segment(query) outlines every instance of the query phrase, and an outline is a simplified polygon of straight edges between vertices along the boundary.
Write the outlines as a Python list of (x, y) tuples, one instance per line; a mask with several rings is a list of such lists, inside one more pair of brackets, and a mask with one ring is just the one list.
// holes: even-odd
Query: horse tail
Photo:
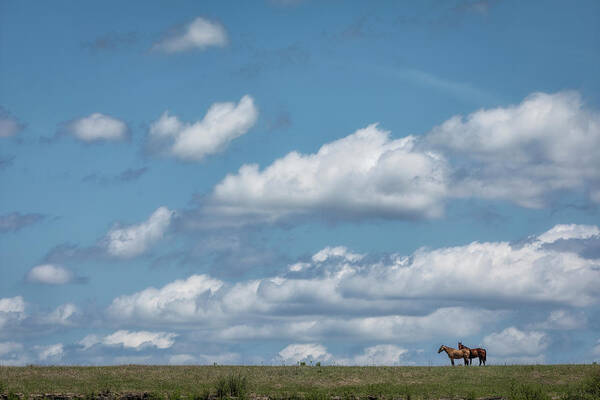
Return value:
[(484, 349), (482, 349), (482, 357), (484, 362), (486, 362), (486, 350)]

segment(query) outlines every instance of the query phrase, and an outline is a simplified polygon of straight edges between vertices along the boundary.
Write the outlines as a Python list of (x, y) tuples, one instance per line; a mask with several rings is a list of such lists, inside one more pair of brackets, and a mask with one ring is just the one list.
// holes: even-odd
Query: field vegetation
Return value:
[(585, 400), (600, 399), (600, 367), (596, 365), (549, 365), (465, 367), (376, 367), (300, 366), (151, 366), (128, 365), (101, 367), (42, 367), (38, 366), (16, 367), (0, 367), (0, 391), (4, 398), (26, 397), (51, 394), (77, 394), (83, 398), (118, 397), (129, 394), (129, 398), (164, 399), (206, 399), (226, 398), (249, 399), (305, 399), (309, 400), (330, 399), (342, 400), (353, 399), (472, 399), (491, 398), (539, 400), (544, 399)]

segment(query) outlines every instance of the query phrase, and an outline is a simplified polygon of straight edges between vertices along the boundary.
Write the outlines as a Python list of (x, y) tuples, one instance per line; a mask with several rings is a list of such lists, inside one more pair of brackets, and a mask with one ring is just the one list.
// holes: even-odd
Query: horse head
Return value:
[(442, 353), (440, 352), (444, 351), (444, 347), (446, 346), (442, 345), (441, 345), (438, 351), (438, 353)]

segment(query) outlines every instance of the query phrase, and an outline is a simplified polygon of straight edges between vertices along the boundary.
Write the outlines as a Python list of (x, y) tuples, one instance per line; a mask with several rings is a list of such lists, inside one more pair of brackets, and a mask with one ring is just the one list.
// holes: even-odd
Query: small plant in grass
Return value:
[(210, 392), (208, 389), (204, 389), (202, 392), (193, 394), (192, 396), (192, 400), (209, 400), (210, 398)]
[(465, 398), (465, 400), (475, 400), (478, 398), (474, 395), (476, 394), (472, 391), (471, 391), (469, 392), (468, 392)]
[(563, 396), (563, 400), (595, 400), (600, 399), (600, 371), (596, 371), (596, 373), (588, 377), (580, 384), (578, 388), (574, 390)]
[(20, 397), (15, 393), (11, 391), (7, 394), (6, 400), (20, 400)]
[(401, 397), (404, 400), (412, 400), (412, 395), (410, 390), (408, 386), (406, 386), (402, 392)]
[(149, 394), (148, 392), (146, 399), (149, 400), (162, 400), (162, 396), (159, 394), (155, 392), (150, 392)]
[(216, 384), (216, 396), (220, 399), (222, 399), (228, 395), (227, 381), (225, 377), (220, 377), (222, 378), (219, 378)]
[(182, 398), (181, 392), (178, 390), (175, 391), (170, 393), (169, 393), (167, 398), (169, 399), (167, 400), (181, 400)]
[(306, 400), (329, 400), (330, 398), (329, 396), (324, 393), (316, 391), (312, 391), (312, 392), (307, 393), (305, 397)]
[(221, 399), (229, 396), (234, 397), (242, 398), (245, 396), (247, 388), (247, 378), (239, 374), (231, 374), (227, 376), (219, 378), (217, 382), (216, 387), (217, 397)]
[(236, 397), (242, 397), (246, 394), (247, 386), (247, 378), (239, 374), (232, 374), (228, 376), (228, 386), (230, 395)]
[(2, 393), (6, 392), (7, 388), (7, 386), (4, 382), (0, 381), (0, 393)]
[(513, 385), (511, 389), (511, 393), (509, 397), (510, 400), (550, 400), (551, 398), (544, 392), (540, 386), (536, 386), (523, 384)]

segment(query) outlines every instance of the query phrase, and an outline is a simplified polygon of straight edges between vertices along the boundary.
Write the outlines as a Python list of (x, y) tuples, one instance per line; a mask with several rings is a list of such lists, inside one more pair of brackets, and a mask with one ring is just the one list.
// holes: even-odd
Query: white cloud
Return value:
[(406, 349), (395, 345), (385, 344), (365, 348), (363, 353), (346, 360), (341, 360), (342, 364), (351, 365), (380, 365), (387, 366), (398, 365), (403, 357), (409, 351)]
[(17, 296), (10, 298), (0, 298), (0, 313), (23, 313), (25, 309), (25, 303), (22, 296)]
[(177, 354), (173, 355), (168, 358), (168, 364), (173, 365), (193, 365), (197, 364), (204, 365), (211, 365), (215, 363), (222, 365), (231, 365), (240, 363), (240, 356), (238, 353), (226, 352), (222, 352), (215, 354), (199, 354), (195, 355), (187, 354)]
[[(584, 306), (592, 304), (599, 300), (600, 274), (598, 261), (581, 258), (577, 254), (542, 248), (537, 242), (514, 247), (506, 242), (472, 243), (468, 245), (444, 248), (433, 250), (421, 249), (414, 253), (411, 258), (396, 258), (396, 265), (371, 268), (366, 274), (348, 278), (348, 282), (339, 285), (350, 294), (370, 295), (376, 297), (392, 297), (396, 296), (420, 298), (433, 296), (439, 298), (479, 301), (486, 299), (503, 300), (509, 302), (517, 301), (559, 303), (576, 306)], [(456, 287), (469, 287), (468, 291), (464, 292), (455, 290)]]
[[(554, 94), (534, 93), (517, 105), (477, 111), (465, 116), (454, 116), (424, 135), (392, 139), (388, 132), (373, 124), (346, 137), (323, 145), (316, 153), (303, 154), (293, 151), (262, 169), (257, 164), (245, 164), (236, 173), (230, 174), (215, 186), (201, 208), (201, 225), (270, 222), (294, 216), (314, 216), (336, 219), (393, 218), (406, 219), (439, 217), (443, 214), (445, 201), (457, 198), (477, 198), (506, 200), (524, 207), (539, 208), (550, 204), (552, 199), (565, 191), (581, 194), (586, 193), (591, 201), (600, 202), (600, 159), (594, 150), (600, 147), (600, 112), (586, 108), (577, 92), (559, 92)], [(156, 137), (171, 137), (183, 129), (183, 124), (165, 114), (156, 124)], [(184, 144), (181, 149), (192, 153), (193, 146)], [(182, 153), (180, 157), (194, 158)]]
[(20, 343), (12, 342), (0, 342), (0, 356), (4, 356), (8, 355), (12, 353), (17, 353), (22, 352), (24, 346)]
[(313, 262), (324, 262), (330, 258), (335, 257), (339, 257), (344, 259), (350, 262), (354, 262), (358, 261), (363, 258), (363, 255), (350, 252), (346, 247), (342, 246), (330, 247), (328, 246), (316, 253), (312, 257)]
[(165, 207), (159, 207), (147, 220), (139, 224), (125, 227), (115, 227), (108, 232), (104, 240), (108, 253), (113, 256), (121, 258), (131, 258), (139, 255), (148, 250), (148, 248), (160, 240), (164, 235), (169, 226), (174, 215), (174, 212)]
[(573, 330), (580, 329), (586, 326), (587, 322), (587, 318), (583, 312), (574, 310), (559, 309), (551, 312), (548, 317), (544, 322), (537, 324), (533, 324), (532, 326), (538, 329), (555, 330)]
[(211, 313), (211, 309), (203, 307), (202, 300), (220, 289), (223, 283), (204, 275), (194, 275), (185, 280), (177, 280), (159, 289), (149, 288), (129, 296), (125, 295), (114, 299), (108, 310), (109, 315), (116, 319), (130, 320), (135, 318), (143, 320), (170, 321), (184, 321), (197, 320)]
[(600, 235), (600, 229), (596, 226), (590, 225), (564, 224), (560, 224), (555, 226), (551, 229), (539, 236), (538, 239), (541, 243), (553, 243), (559, 240), (580, 239), (586, 239)]
[(171, 365), (188, 365), (197, 363), (197, 361), (195, 357), (189, 354), (175, 354), (177, 355), (172, 355), (169, 359), (168, 364)]
[(536, 356), (543, 352), (549, 345), (549, 338), (545, 333), (538, 331), (523, 331), (511, 326), (498, 333), (493, 333), (484, 337), (483, 342), (489, 353), (504, 356)]
[(295, 263), (289, 266), (289, 270), (293, 272), (298, 272), (303, 270), (312, 265), (309, 263), (297, 262), (299, 263)]
[(76, 305), (71, 303), (67, 303), (59, 306), (44, 318), (44, 321), (51, 324), (68, 325), (73, 325), (73, 318), (79, 311)]
[(290, 344), (278, 353), (280, 358), (287, 363), (295, 363), (301, 361), (313, 361), (317, 362), (319, 361), (323, 362), (331, 359), (332, 355), (328, 353), (326, 348), (322, 345), (313, 343), (307, 344)]
[(2, 328), (10, 323), (17, 323), (25, 318), (25, 303), (22, 296), (16, 296), (11, 298), (0, 298), (0, 333), (2, 333)]
[(117, 141), (126, 139), (128, 134), (128, 126), (122, 121), (113, 117), (99, 113), (93, 113), (91, 115), (73, 120), (66, 125), (66, 131), (78, 139), (85, 142), (108, 141)]
[(409, 351), (396, 345), (385, 344), (377, 345), (365, 348), (362, 353), (349, 358), (337, 357), (329, 353), (326, 347), (320, 344), (314, 343), (295, 343), (287, 346), (278, 353), (278, 359), (288, 364), (293, 364), (299, 362), (333, 362), (344, 365), (399, 365), (401, 358)]
[(258, 118), (258, 110), (251, 95), (244, 95), (236, 106), (234, 102), (213, 103), (202, 120), (191, 124), (182, 122), (175, 116), (170, 116), (167, 111), (156, 121), (151, 124), (149, 132), (150, 142), (157, 147), (164, 148), (166, 143), (170, 154), (181, 159), (191, 161), (198, 161), (209, 155), (223, 151), (231, 141), (247, 132), (256, 122)]
[[(115, 298), (106, 313), (111, 319), (133, 321), (152, 326), (159, 324), (175, 325), (200, 324), (212, 335), (225, 340), (258, 339), (284, 337), (302, 341), (318, 341), (333, 336), (369, 338), (385, 341), (400, 339), (408, 341), (451, 334), (464, 336), (480, 331), (483, 322), (502, 318), (502, 312), (481, 309), (485, 303), (512, 310), (515, 303), (532, 305), (543, 304), (557, 307), (545, 324), (549, 329), (571, 329), (579, 323), (585, 323), (585, 315), (578, 311), (563, 311), (595, 304), (600, 300), (600, 272), (598, 260), (582, 258), (575, 253), (546, 248), (536, 239), (515, 246), (505, 242), (472, 243), (467, 245), (435, 249), (419, 249), (409, 257), (394, 255), (381, 258), (361, 257), (345, 248), (328, 248), (316, 253), (315, 261), (294, 264), (282, 268), (283, 275), (228, 284), (205, 275), (193, 275), (185, 280), (178, 280), (159, 288), (149, 288), (136, 293)], [(531, 325), (540, 330), (542, 325)]]
[(0, 107), (0, 138), (10, 137), (14, 136), (24, 128), (23, 124), (22, 124), (13, 116), (7, 111), (4, 108)]
[(436, 127), (425, 136), (428, 144), (454, 155), (455, 166), (467, 170), (466, 175), (458, 178), (452, 194), (459, 197), (479, 197), (512, 201), (522, 206), (538, 208), (548, 204), (548, 196), (560, 190), (579, 190), (592, 187), (592, 198), (600, 179), (600, 159), (595, 152), (600, 146), (600, 113), (586, 109), (583, 105), (580, 95), (576, 92), (559, 92), (554, 94), (536, 93), (530, 95), (518, 105), (477, 111), (465, 117), (455, 116)]
[(55, 362), (61, 360), (64, 355), (64, 348), (63, 344), (59, 343), (59, 344), (50, 345), (46, 346), (35, 346), (35, 348), (38, 352), (38, 357), (40, 361)]
[[(292, 307), (288, 316), (278, 312), (276, 321), (269, 317), (271, 311), (262, 310), (253, 314), (254, 318), (250, 319), (244, 314), (230, 314), (230, 319), (225, 320), (226, 326), (221, 322), (213, 326), (207, 324), (202, 327), (211, 332), (211, 336), (215, 339), (235, 342), (247, 340), (280, 340), (284, 338), (300, 341), (314, 341), (338, 339), (343, 340), (354, 340), (399, 341), (410, 343), (439, 337), (456, 336), (464, 336), (480, 332), (483, 325), (501, 319), (503, 312), (493, 312), (475, 308), (453, 307), (443, 307), (425, 315), (401, 315), (391, 314), (395, 311), (388, 311), (389, 315), (374, 317), (366, 317), (362, 315), (339, 317), (337, 310), (328, 310), (327, 304), (314, 304), (312, 314), (295, 315)], [(245, 323), (239, 323), (239, 319), (244, 319)]]
[(302, 154), (292, 152), (274, 162), (261, 171), (256, 164), (243, 165), (236, 174), (230, 174), (215, 187), (206, 206), (207, 213), (238, 219), (242, 216), (267, 221), (272, 221), (288, 216), (308, 214), (327, 215), (338, 218), (383, 217), (400, 218), (439, 217), (443, 211), (443, 201), (446, 195), (447, 167), (444, 159), (435, 153), (419, 150), (416, 145), (417, 139), (413, 136), (392, 140), (387, 132), (373, 124), (346, 137), (324, 145), (314, 154)]
[(101, 344), (107, 346), (122, 346), (126, 348), (132, 348), (136, 350), (140, 350), (148, 345), (160, 349), (170, 348), (174, 344), (174, 340), (177, 334), (173, 333), (162, 332), (134, 331), (120, 330), (103, 337), (96, 335), (88, 335), (82, 339), (79, 343), (86, 350), (97, 344)]
[(222, 47), (228, 43), (227, 34), (224, 27), (219, 22), (211, 21), (201, 17), (197, 17), (190, 23), (185, 26), (181, 31), (171, 35), (160, 41), (154, 45), (154, 49), (168, 53), (174, 53), (194, 49), (204, 49), (211, 46)]
[(43, 264), (34, 267), (27, 273), (27, 281), (34, 283), (39, 283), (53, 285), (61, 285), (69, 283), (74, 280), (74, 274), (69, 270), (59, 265), (47, 264)]

